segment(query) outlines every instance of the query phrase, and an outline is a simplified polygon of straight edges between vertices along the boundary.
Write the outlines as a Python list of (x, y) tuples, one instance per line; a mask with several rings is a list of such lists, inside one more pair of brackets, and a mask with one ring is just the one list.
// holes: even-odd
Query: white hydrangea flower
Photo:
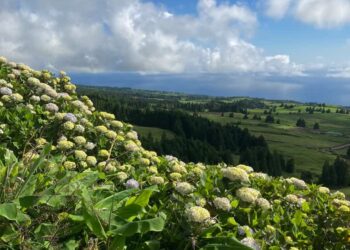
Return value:
[(78, 159), (80, 161), (84, 161), (87, 157), (87, 155), (84, 151), (80, 150), (75, 150), (74, 154), (76, 159)]
[(4, 64), (7, 63), (7, 59), (4, 57), (0, 56), (0, 64)]
[(40, 84), (40, 80), (36, 79), (38, 78), (31, 77), (27, 79), (27, 83), (31, 85), (35, 85), (35, 86)]
[(63, 164), (64, 168), (68, 169), (69, 170), (75, 169), (76, 168), (76, 164), (74, 162), (70, 161), (65, 161)]
[(138, 151), (139, 147), (137, 144), (132, 141), (127, 141), (125, 145), (124, 146), (126, 150), (130, 152), (134, 152)]
[(165, 182), (163, 177), (157, 176), (151, 176), (148, 178), (148, 182), (152, 185), (161, 185), (165, 183), (163, 182)]
[(64, 141), (68, 140), (66, 136), (63, 135), (59, 138), (58, 138), (57, 142)]
[(63, 119), (66, 121), (70, 121), (69, 122), (75, 123), (77, 122), (77, 118), (74, 114), (70, 113), (69, 113), (65, 114), (65, 115)]
[(326, 187), (319, 187), (318, 191), (321, 193), (325, 194), (329, 194), (330, 193), (330, 189)]
[(29, 71), (33, 70), (29, 67), (29, 66), (22, 63), (18, 63), (20, 64), (17, 64), (17, 68), (18, 68), (24, 71), (24, 70)]
[(220, 210), (226, 211), (230, 211), (232, 207), (229, 199), (225, 197), (219, 197), (215, 198), (213, 202), (216, 208)]
[(49, 103), (45, 105), (45, 109), (50, 112), (55, 113), (59, 111), (59, 107), (55, 104), (53, 103)]
[(151, 166), (147, 168), (147, 171), (152, 174), (158, 174), (158, 170), (156, 166)]
[(123, 128), (123, 123), (119, 121), (114, 120), (116, 121), (111, 121), (110, 123), (112, 127), (120, 129)]
[(257, 241), (253, 238), (251, 237), (247, 237), (241, 240), (241, 242), (242, 244), (251, 248), (255, 250), (261, 250), (261, 248)]
[(203, 170), (207, 169), (206, 168), (206, 166), (202, 163), (197, 163), (196, 166), (197, 167)]
[(254, 172), (254, 169), (252, 167), (242, 164), (237, 165), (236, 167), (241, 169), (247, 172), (248, 174)]
[(91, 142), (87, 142), (85, 146), (86, 149), (89, 150), (93, 150), (96, 146), (97, 145)]
[(26, 106), (27, 109), (31, 110), (31, 113), (34, 114), (35, 114), (34, 110), (34, 106), (32, 104), (28, 103)]
[(47, 140), (44, 138), (37, 138), (35, 141), (37, 145), (37, 146), (41, 147), (45, 145), (46, 143), (47, 145)]
[(117, 137), (117, 133), (113, 131), (110, 130), (106, 132), (105, 135), (106, 137), (113, 140), (114, 139)]
[(1, 98), (2, 102), (6, 103), (11, 102), (11, 97), (8, 95), (3, 95)]
[(242, 168), (233, 167), (230, 167), (222, 169), (223, 176), (227, 178), (232, 181), (249, 182), (249, 177), (246, 171), (241, 169)]
[(145, 158), (141, 158), (139, 161), (141, 165), (149, 166), (151, 162), (150, 161), (149, 159)]
[(267, 210), (271, 209), (271, 205), (269, 201), (267, 199), (263, 198), (258, 198), (255, 202), (257, 206), (261, 207), (263, 210)]
[(74, 143), (67, 140), (61, 140), (57, 143), (59, 144), (57, 145), (59, 149), (66, 150), (68, 150), (74, 147)]
[(14, 101), (18, 102), (22, 102), (23, 100), (23, 96), (18, 93), (15, 93), (11, 95), (11, 97)]
[(337, 191), (333, 193), (332, 194), (331, 196), (335, 198), (344, 199), (346, 198), (345, 194), (343, 192)]
[(174, 172), (182, 174), (187, 174), (187, 170), (185, 166), (182, 164), (178, 162), (172, 162), (171, 164), (171, 168), (172, 172)]
[(175, 190), (181, 194), (183, 195), (187, 195), (193, 192), (194, 190), (194, 188), (190, 183), (186, 182), (178, 182), (177, 184), (176, 182)]
[(116, 174), (116, 178), (120, 181), (123, 181), (127, 179), (128, 177), (128, 175), (124, 172), (119, 172)]
[(68, 93), (62, 92), (57, 94), (57, 98), (62, 99), (66, 101), (68, 101), (72, 100), (72, 98)]
[(135, 189), (139, 188), (139, 183), (134, 179), (130, 179), (123, 185), (125, 185), (127, 189), (133, 188), (137, 188)]
[(79, 133), (81, 133), (81, 134), (85, 132), (85, 128), (81, 125), (79, 124), (77, 125), (76, 125), (74, 130)]
[(165, 158), (168, 162), (178, 161), (179, 160), (175, 157), (170, 155), (166, 155)]
[[(17, 66), (18, 65), (14, 62), (9, 62), (6, 64), (12, 68), (16, 68)], [(17, 71), (18, 73), (18, 75), (20, 75), (20, 71), (15, 69), (13, 69), (13, 71)]]
[(259, 197), (261, 195), (259, 191), (255, 189), (246, 187), (239, 188), (236, 192), (237, 197), (241, 199), (242, 201), (250, 203), (254, 203)]
[(175, 172), (176, 173), (170, 173), (169, 176), (171, 180), (177, 181), (181, 179), (182, 177), (183, 176), (179, 173)]
[(75, 128), (75, 124), (74, 123), (70, 121), (66, 121), (63, 125), (63, 128), (68, 131), (70, 131), (74, 129)]
[(194, 175), (201, 176), (203, 173), (203, 169), (202, 169), (199, 167), (194, 167), (191, 171)]
[(127, 133), (126, 136), (128, 138), (132, 140), (138, 140), (138, 136), (136, 131), (131, 131)]
[(0, 79), (0, 86), (3, 87), (8, 87), (8, 84), (6, 80), (2, 79)]
[(88, 165), (93, 166), (95, 166), (97, 163), (97, 161), (96, 157), (92, 156), (87, 156), (86, 161), (88, 164)]
[(104, 171), (108, 173), (113, 173), (117, 171), (117, 169), (114, 165), (114, 164), (109, 163), (104, 167)]
[(102, 133), (103, 133), (103, 134), (108, 132), (108, 128), (107, 127), (103, 125), (98, 125), (100, 126), (96, 126), (96, 128), (95, 128), (97, 132)]
[(51, 97), (56, 98), (58, 97), (58, 93), (50, 86), (46, 84), (45, 84), (43, 89), (44, 89), (45, 94), (46, 94)]
[(39, 102), (40, 101), (40, 97), (35, 95), (34, 95), (30, 97), (30, 100), (34, 102)]
[(12, 90), (10, 88), (6, 87), (1, 87), (0, 90), (0, 94), (5, 95), (12, 95)]
[(305, 181), (299, 179), (294, 177), (286, 179), (286, 182), (295, 186), (296, 188), (301, 189), (307, 189), (308, 187), (306, 183), (305, 182)]
[(210, 214), (208, 210), (202, 207), (198, 206), (194, 206), (186, 210), (186, 214), (189, 221), (192, 222), (199, 223), (203, 223), (207, 222), (210, 218)]
[(269, 176), (267, 174), (258, 172), (253, 172), (249, 174), (250, 177), (254, 179), (267, 180), (269, 179)]
[(286, 201), (287, 201), (291, 203), (297, 204), (298, 202), (298, 197), (297, 196), (292, 194), (289, 194), (285, 197)]
[(341, 206), (341, 205), (350, 206), (350, 201), (346, 200), (338, 199), (337, 198), (332, 201), (332, 202), (334, 205)]
[(105, 112), (101, 111), (103, 112), (100, 112), (100, 116), (105, 119), (110, 120), (114, 120), (115, 118), (114, 114), (109, 113)]
[(86, 144), (86, 140), (85, 137), (81, 136), (77, 136), (73, 138), (74, 142), (78, 145), (85, 145)]
[(40, 100), (45, 101), (43, 102), (47, 102), (51, 101), (51, 97), (49, 97), (49, 96), (45, 94), (40, 96)]
[(98, 156), (99, 156), (103, 158), (108, 158), (110, 155), (109, 151), (105, 149), (101, 149), (100, 151), (99, 149)]

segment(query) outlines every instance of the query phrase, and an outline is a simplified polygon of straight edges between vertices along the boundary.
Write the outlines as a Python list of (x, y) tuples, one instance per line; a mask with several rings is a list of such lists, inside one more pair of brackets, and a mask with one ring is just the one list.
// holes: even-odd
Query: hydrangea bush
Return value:
[(131, 125), (118, 121), (115, 115), (96, 110), (89, 97), (76, 95), (76, 87), (63, 71), (57, 76), (45, 70), (37, 71), (23, 64), (15, 64), (0, 56), (0, 248), (47, 249), (277, 249), (350, 249), (350, 203), (341, 192), (331, 193), (328, 188), (308, 184), (296, 178), (272, 178), (263, 173), (256, 173), (249, 165), (229, 166), (223, 164), (208, 166), (198, 163), (185, 163), (172, 156), (159, 156), (155, 153), (144, 149)]

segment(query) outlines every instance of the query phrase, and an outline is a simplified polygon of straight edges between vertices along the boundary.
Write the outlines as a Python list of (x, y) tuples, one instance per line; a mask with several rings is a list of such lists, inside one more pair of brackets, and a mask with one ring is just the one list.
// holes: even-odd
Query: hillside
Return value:
[(160, 156), (143, 148), (132, 126), (119, 120), (114, 114), (96, 110), (91, 100), (87, 96), (78, 97), (75, 86), (64, 72), (57, 76), (46, 70), (36, 71), (25, 65), (9, 62), (0, 56), (0, 248), (9, 249), (252, 249), (348, 249), (350, 245), (350, 203), (342, 192), (331, 192), (328, 188), (315, 185), (307, 185), (304, 181), (294, 178), (272, 178), (263, 173), (254, 172), (252, 168), (246, 165), (230, 166), (225, 164), (209, 165), (198, 163), (185, 163), (172, 156)]
[[(347, 107), (314, 103), (305, 103), (283, 100), (271, 100), (243, 97), (218, 97), (189, 95), (177, 93), (101, 87), (78, 86), (78, 91), (91, 97), (96, 103), (98, 107), (112, 111), (117, 103), (139, 110), (149, 109), (154, 111), (165, 110), (171, 112), (180, 110), (191, 115), (196, 115), (224, 125), (232, 124), (249, 130), (249, 132), (257, 136), (263, 136), (272, 151), (276, 151), (283, 155), (285, 159), (293, 158), (295, 162), (295, 176), (299, 176), (304, 172), (311, 173), (313, 181), (317, 182), (321, 174), (323, 165), (326, 161), (333, 162), (337, 156), (347, 159), (346, 151), (348, 147), (350, 135), (350, 121)], [(143, 126), (147, 126), (143, 120), (122, 114), (124, 109), (117, 109), (123, 118)], [(299, 118), (306, 120), (306, 128), (297, 127), (296, 123)], [(147, 137), (150, 131), (140, 130), (142, 138)], [(273, 122), (265, 122), (267, 116), (273, 117)], [(313, 126), (318, 123), (320, 128), (315, 130)], [(160, 134), (151, 133), (158, 139)], [(152, 126), (162, 126), (155, 122)]]

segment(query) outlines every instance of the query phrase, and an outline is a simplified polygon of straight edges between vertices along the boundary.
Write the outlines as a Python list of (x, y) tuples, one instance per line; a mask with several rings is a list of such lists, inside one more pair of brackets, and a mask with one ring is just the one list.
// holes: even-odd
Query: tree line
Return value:
[(322, 169), (322, 173), (319, 182), (324, 185), (331, 187), (344, 187), (350, 185), (350, 169), (349, 165), (346, 160), (338, 156), (335, 161), (331, 164), (329, 161), (325, 161), (325, 162)]

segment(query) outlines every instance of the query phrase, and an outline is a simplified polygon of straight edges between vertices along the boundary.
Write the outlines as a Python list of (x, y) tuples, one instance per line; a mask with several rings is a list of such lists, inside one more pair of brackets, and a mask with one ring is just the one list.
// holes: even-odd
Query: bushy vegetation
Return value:
[(10, 63), (0, 56), (0, 248), (17, 249), (174, 249), (348, 249), (350, 242), (350, 203), (341, 192), (331, 193), (328, 188), (308, 184), (296, 178), (272, 178), (245, 165), (229, 166), (225, 164), (211, 165), (185, 163), (172, 156), (160, 156), (143, 148), (131, 125), (118, 121), (113, 114), (95, 110), (92, 102), (85, 96), (79, 98), (69, 77), (63, 72), (57, 77), (48, 71), (36, 71), (22, 64)]

